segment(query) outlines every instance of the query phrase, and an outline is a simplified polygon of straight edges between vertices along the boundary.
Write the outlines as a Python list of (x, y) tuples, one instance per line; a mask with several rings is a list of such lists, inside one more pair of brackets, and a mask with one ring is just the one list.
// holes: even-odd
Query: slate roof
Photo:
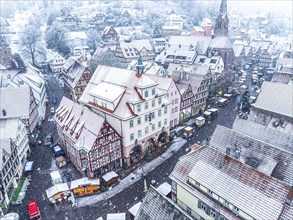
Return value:
[[(56, 113), (54, 117), (55, 121), (63, 129), (62, 132), (72, 137), (75, 141), (75, 146), (78, 150), (83, 149), (87, 152), (89, 152), (93, 146), (95, 141), (96, 140), (105, 120), (104, 118), (93, 112), (85, 108), (81, 105), (65, 97), (63, 97), (58, 108), (56, 109)], [(68, 126), (68, 130), (66, 132), (66, 126)], [(71, 135), (70, 132), (72, 129), (73, 133)], [(77, 133), (78, 138), (75, 137)]]
[[(223, 198), (256, 219), (278, 219), (288, 195), (290, 192), (290, 187), (284, 183), (268, 176), (249, 166), (227, 155), (223, 157), (222, 152), (214, 148), (195, 145), (191, 148), (191, 152), (180, 158), (170, 176), (171, 179), (175, 181), (195, 196), (211, 207), (217, 210), (228, 219), (239, 219), (235, 214), (222, 206), (217, 202), (209, 197), (206, 193), (189, 184), (188, 181), (189, 176), (200, 183), (205, 187), (216, 193)], [(223, 164), (220, 169), (221, 160)], [(288, 220), (291, 218), (283, 218)]]
[[(240, 161), (243, 161), (244, 163), (248, 162), (249, 158), (255, 159), (259, 164), (256, 168), (258, 170), (284, 182), (285, 183), (293, 186), (293, 152), (282, 148), (282, 146), (274, 146), (270, 144), (263, 141), (228, 128), (218, 125), (212, 137), (210, 142), (210, 146), (219, 150), (222, 152), (226, 152), (226, 147), (231, 147), (231, 154), (234, 155), (236, 147), (240, 148)], [(276, 140), (270, 141), (275, 143), (278, 141)], [(281, 143), (285, 140), (282, 140)], [(260, 133), (258, 136), (262, 134)]]
[(151, 185), (136, 215), (135, 219), (138, 220), (165, 220), (169, 219), (184, 220), (191, 220), (192, 218), (187, 215), (184, 211), (169, 199), (160, 193), (152, 186)]
[(255, 104), (255, 108), (262, 109), (271, 112), (286, 116), (292, 118), (293, 118), (293, 89), (292, 85), (287, 85), (282, 83), (270, 82), (265, 81), (262, 85), (261, 90), (261, 91), (258, 96), (257, 100)]
[(275, 129), (271, 128), (265, 126), (248, 120), (244, 120), (239, 118), (236, 118), (233, 125), (233, 130), (264, 142), (284, 150), (289, 151), (293, 154), (293, 134), (282, 132)]

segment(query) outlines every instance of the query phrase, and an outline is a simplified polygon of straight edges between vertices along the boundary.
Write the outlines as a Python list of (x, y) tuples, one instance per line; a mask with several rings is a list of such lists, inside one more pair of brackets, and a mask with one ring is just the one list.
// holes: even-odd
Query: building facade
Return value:
[(1, 157), (0, 170), (0, 180), (1, 192), (3, 196), (3, 201), (1, 201), (1, 209), (7, 209), (11, 202), (15, 188), (17, 188), (18, 182), (19, 179), (21, 175), (19, 157), (18, 159), (17, 147), (13, 141), (13, 140), (7, 138), (5, 139), (1, 139), (0, 142)]
[(65, 64), (65, 60), (62, 56), (58, 54), (58, 55), (54, 57), (54, 58), (50, 63), (50, 67), (52, 72), (55, 73), (60, 73), (64, 64)]
[(111, 26), (108, 26), (102, 31), (101, 36), (103, 41), (107, 43), (116, 43), (118, 40), (118, 34), (116, 30)]
[(87, 106), (100, 115), (104, 117), (123, 138), (123, 151), (124, 161), (129, 165), (135, 162), (151, 152), (153, 148), (158, 147), (167, 142), (167, 137), (169, 133), (170, 109), (170, 105), (169, 101), (165, 99), (165, 93), (159, 89), (157, 83), (145, 74), (141, 59), (138, 63), (136, 71), (105, 66), (98, 66), (92, 78), (81, 97), (79, 102)]
[(54, 117), (55, 121), (56, 121), (58, 134), (61, 140), (61, 144), (65, 147), (71, 161), (80, 172), (89, 177), (99, 177), (105, 173), (112, 170), (119, 171), (122, 165), (122, 143), (121, 138), (109, 123), (102, 117), (79, 104), (76, 103), (64, 97), (59, 106)]

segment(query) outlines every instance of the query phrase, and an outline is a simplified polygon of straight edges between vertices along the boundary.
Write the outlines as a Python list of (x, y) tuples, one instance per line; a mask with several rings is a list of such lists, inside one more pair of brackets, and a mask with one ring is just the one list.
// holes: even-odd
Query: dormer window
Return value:
[(160, 106), (162, 102), (162, 98), (160, 96), (158, 99), (158, 103)]
[(148, 96), (148, 90), (145, 90), (145, 98), (149, 97)]

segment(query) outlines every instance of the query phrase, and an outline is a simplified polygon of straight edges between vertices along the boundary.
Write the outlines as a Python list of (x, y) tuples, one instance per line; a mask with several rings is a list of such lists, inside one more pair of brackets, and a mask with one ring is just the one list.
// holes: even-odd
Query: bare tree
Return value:
[(21, 37), (20, 41), (22, 48), (22, 53), (23, 57), (28, 58), (33, 65), (35, 65), (39, 62), (41, 62), (45, 60), (46, 56), (46, 51), (45, 51), (43, 43), (41, 41), (41, 32), (39, 26), (31, 22), (24, 27)]

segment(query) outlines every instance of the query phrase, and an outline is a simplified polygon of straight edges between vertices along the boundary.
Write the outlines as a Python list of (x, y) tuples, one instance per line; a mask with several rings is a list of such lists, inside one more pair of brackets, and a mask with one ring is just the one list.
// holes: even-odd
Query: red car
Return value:
[(36, 201), (37, 200), (33, 200), (29, 202), (28, 202), (27, 206), (30, 219), (29, 217), (29, 219), (32, 220), (41, 220), (41, 217), (38, 205)]

